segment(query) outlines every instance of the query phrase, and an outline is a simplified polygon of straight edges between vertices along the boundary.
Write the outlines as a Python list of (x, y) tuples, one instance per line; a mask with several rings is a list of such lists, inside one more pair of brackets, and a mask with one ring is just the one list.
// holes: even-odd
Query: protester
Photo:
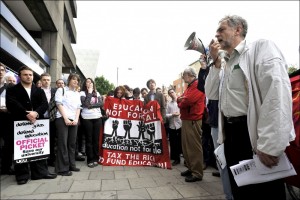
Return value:
[(180, 154), (182, 153), (181, 136), (181, 130), (182, 122), (180, 118), (180, 111), (177, 104), (177, 96), (174, 90), (175, 89), (169, 89), (168, 92), (169, 95), (172, 99), (172, 101), (168, 103), (166, 114), (167, 119), (168, 117), (169, 125), (169, 131), (170, 151), (170, 156), (172, 160), (174, 160), (172, 164), (174, 166), (180, 164)]
[(65, 84), (63, 79), (59, 79), (57, 80), (56, 81), (56, 88), (62, 88), (66, 85)]
[(98, 166), (99, 154), (98, 156), (99, 146), (99, 139), (100, 129), (102, 125), (101, 113), (101, 109), (100, 109), (103, 105), (102, 98), (100, 94), (96, 90), (94, 82), (90, 77), (84, 81), (80, 95), (82, 106), (83, 108), (81, 113), (82, 119), (82, 124), (85, 129), (87, 164), (90, 168)]
[[(24, 120), (28, 120), (32, 123), (35, 123), (37, 119), (42, 119), (44, 118), (43, 114), (47, 111), (48, 105), (46, 96), (44, 91), (33, 84), (33, 70), (26, 66), (22, 66), (19, 70), (18, 74), (20, 78), (20, 83), (10, 88), (7, 88), (6, 95), (6, 104), (8, 111), (12, 114), (14, 121)], [(28, 163), (16, 164), (15, 167), (15, 174), (18, 185), (26, 184), (31, 176), (31, 180), (44, 179), (52, 179), (56, 178), (57, 174), (50, 174), (48, 170), (47, 163), (45, 159), (39, 160)]]
[(7, 88), (12, 86), (16, 84), (10, 83), (7, 80), (10, 75), (6, 76), (6, 66), (2, 63), (0, 63), (0, 125), (1, 129), (0, 140), (0, 145), (1, 149), (0, 156), (0, 170), (1, 174), (13, 174), (12, 163), (13, 157), (12, 159), (13, 153), (13, 120), (11, 115), (8, 111), (6, 105), (6, 92)]
[(153, 79), (149, 79), (146, 84), (149, 90), (150, 90), (148, 94), (144, 97), (144, 105), (151, 101), (156, 100), (160, 106), (160, 112), (163, 119), (164, 123), (166, 122), (166, 114), (165, 99), (162, 93), (160, 93), (156, 92), (156, 83)]
[(73, 171), (80, 171), (80, 169), (76, 167), (75, 158), (75, 153), (77, 132), (79, 117), (81, 106), (80, 95), (77, 89), (80, 79), (77, 74), (70, 74), (68, 78), (68, 83), (66, 87), (58, 89), (55, 95), (55, 99), (58, 109), (57, 116), (56, 122), (55, 120), (57, 132), (57, 151), (56, 166), (56, 170), (59, 175), (66, 176), (71, 176)]
[(201, 128), (204, 109), (205, 96), (203, 92), (199, 91), (197, 88), (198, 81), (196, 71), (192, 68), (188, 68), (184, 70), (182, 77), (184, 82), (188, 84), (187, 88), (181, 96), (177, 98), (178, 107), (180, 108), (180, 111), (182, 123), (182, 146), (183, 154), (188, 170), (181, 173), (182, 176), (186, 176), (185, 181), (190, 182), (201, 181), (203, 177), (203, 163), (202, 136), (202, 132)]
[(39, 79), (36, 83), (36, 87), (41, 88), (42, 84), (40, 80)]
[(125, 99), (129, 100), (133, 100), (134, 98), (133, 94), (132, 93), (133, 89), (132, 91), (132, 88), (131, 88), (127, 85), (122, 86), (125, 88)]
[(119, 86), (115, 88), (114, 93), (114, 98), (122, 99), (125, 98), (125, 88), (123, 86)]
[(10, 83), (14, 85), (17, 83), (16, 77), (13, 75), (6, 75), (5, 80), (7, 81), (5, 82), (9, 84)]
[(142, 88), (141, 91), (141, 95), (143, 99), (145, 98), (148, 93), (148, 92), (147, 88)]
[[(228, 170), (230, 171), (229, 167), (239, 163), (244, 160), (252, 159), (255, 152), (261, 162), (267, 167), (277, 166), (279, 156), (282, 155), (288, 145), (295, 137), (293, 128), (292, 111), (291, 84), (287, 72), (287, 65), (284, 56), (276, 45), (270, 40), (261, 39), (248, 44), (245, 39), (248, 29), (247, 21), (239, 16), (234, 15), (230, 16), (226, 16), (219, 21), (219, 26), (216, 32), (216, 40), (212, 40), (210, 46), (210, 55), (214, 62), (207, 77), (205, 90), (208, 95), (214, 95), (219, 98), (219, 133), (218, 142), (223, 143)], [(284, 183), (282, 179), (238, 187), (231, 172), (229, 172), (230, 181), (233, 195), (235, 200), (244, 199), (286, 199)], [(224, 59), (219, 54), (219, 50), (225, 50)], [(220, 85), (218, 83), (221, 76)]]
[(56, 155), (55, 151), (56, 143), (56, 131), (55, 120), (55, 116), (50, 117), (50, 113), (53, 115), (57, 114), (53, 112), (50, 111), (53, 109), (55, 109), (57, 111), (55, 108), (56, 107), (55, 102), (55, 98), (56, 88), (51, 88), (50, 83), (51, 85), (51, 77), (49, 73), (43, 73), (40, 78), (41, 84), (41, 89), (43, 89), (46, 95), (48, 104), (48, 110), (44, 113), (44, 117), (48, 119), (50, 119), (50, 157), (48, 160), (48, 165), (54, 167), (55, 165), (55, 161)]
[(156, 88), (156, 93), (162, 93), (162, 89), (159, 87)]
[[(208, 116), (208, 123), (211, 128), (211, 136), (213, 143), (214, 149), (215, 149), (220, 145), (217, 143), (218, 137), (218, 102), (219, 104), (218, 97), (218, 93), (216, 93), (213, 97), (212, 93), (207, 93), (206, 96), (208, 100), (207, 106)], [(232, 200), (233, 196), (231, 191), (231, 187), (229, 179), (228, 171), (227, 167), (221, 168), (221, 166), (217, 163), (216, 163), (218, 170), (217, 172), (212, 172), (212, 175), (217, 177), (221, 177), (223, 189), (225, 196), (226, 200)], [(198, 74), (198, 89), (201, 91), (205, 91), (205, 80), (209, 72), (210, 67), (209, 69), (207, 62), (209, 62), (209, 59), (203, 54), (201, 54), (199, 61), (200, 61), (201, 67)], [(219, 84), (219, 80), (215, 80), (217, 81), (215, 84)]]
[(134, 88), (133, 91), (133, 96), (135, 100), (140, 100), (140, 96), (141, 92), (139, 88), (137, 87), (138, 88)]

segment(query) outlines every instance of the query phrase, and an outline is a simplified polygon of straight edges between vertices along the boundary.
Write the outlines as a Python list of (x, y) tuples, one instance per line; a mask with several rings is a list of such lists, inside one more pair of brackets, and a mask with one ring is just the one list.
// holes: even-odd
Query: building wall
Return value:
[[(0, 61), (17, 72), (19, 66), (26, 65), (34, 70), (37, 77), (44, 72), (50, 73), (52, 78), (52, 85), (54, 85), (56, 80), (62, 77), (63, 73), (67, 73), (76, 72), (76, 58), (71, 45), (76, 43), (76, 30), (73, 18), (77, 16), (76, 0), (62, 1), (54, 1), (40, 0), (36, 1), (28, 0), (13, 1), (9, 0), (1, 0), (1, 54)], [(15, 54), (14, 52), (20, 52), (19, 54)]]

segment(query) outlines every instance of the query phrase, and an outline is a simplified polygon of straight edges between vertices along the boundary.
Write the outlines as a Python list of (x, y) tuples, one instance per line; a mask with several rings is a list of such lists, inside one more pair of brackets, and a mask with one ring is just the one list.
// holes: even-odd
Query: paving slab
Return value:
[(117, 199), (117, 192), (115, 191), (99, 191), (97, 192), (85, 192), (83, 200), (84, 199)]
[(118, 199), (151, 199), (151, 198), (149, 194), (145, 188), (141, 188), (139, 189), (135, 189), (127, 190), (117, 191), (117, 195)]
[(115, 180), (102, 180), (102, 184), (101, 191), (114, 190), (126, 190), (130, 189), (130, 185), (129, 184), (128, 179), (119, 179)]
[(36, 199), (48, 199), (49, 194), (32, 194), (34, 195), (29, 195), (15, 196), (8, 198), (11, 199), (19, 199), (17, 200), (22, 199), (31, 199), (29, 200)]
[(22, 185), (17, 185), (15, 182), (15, 185), (10, 185), (6, 188), (3, 190), (1, 190), (1, 198), (6, 198), (11, 196), (22, 195), (29, 195), (33, 193), (42, 183), (30, 183), (29, 181), (29, 183)]
[(147, 188), (146, 188), (152, 199), (180, 199), (184, 197), (173, 187), (171, 186), (161, 186), (163, 187)]
[(69, 191), (72, 192), (76, 192), (93, 191), (100, 191), (101, 187), (101, 181), (99, 180), (80, 180), (78, 181), (74, 181)]
[(204, 189), (199, 185), (193, 184), (194, 183), (191, 183), (187, 184), (173, 185), (174, 188), (185, 198), (195, 197), (202, 196), (207, 196), (212, 195)]
[(95, 180), (110, 179), (115, 179), (115, 173), (112, 171), (92, 171), (92, 173), (91, 171), (88, 179), (91, 180)]
[(182, 181), (176, 177), (174, 176), (165, 177), (167, 176), (161, 176), (163, 177), (153, 177), (154, 182), (155, 181), (158, 186), (162, 186), (171, 185), (183, 184), (183, 181)]
[(115, 179), (130, 178), (137, 178), (139, 177), (136, 171), (132, 170), (126, 170), (122, 171), (117, 171), (113, 172), (115, 173)]
[(41, 183), (39, 187), (32, 193), (35, 194), (42, 194), (49, 193), (47, 194), (56, 193), (63, 193), (68, 192), (70, 188), (73, 183), (73, 181), (69, 180), (70, 181), (54, 182), (45, 182)]
[(58, 199), (73, 199), (71, 200), (79, 199), (83, 199), (84, 193), (85, 192), (78, 192), (74, 193), (58, 193), (50, 194), (48, 198), (49, 199), (53, 199), (57, 200)]
[(130, 178), (128, 179), (130, 184), (131, 188), (139, 188), (152, 187), (156, 187), (158, 186), (155, 182), (151, 177), (143, 177), (141, 178)]

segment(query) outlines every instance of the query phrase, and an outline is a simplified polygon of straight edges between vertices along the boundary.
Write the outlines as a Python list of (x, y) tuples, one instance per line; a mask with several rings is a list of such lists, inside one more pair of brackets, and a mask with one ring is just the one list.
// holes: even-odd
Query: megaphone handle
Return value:
[(200, 38), (197, 39), (200, 41), (204, 51), (205, 57), (206, 59), (205, 60), (208, 67), (208, 59), (205, 48), (203, 44), (203, 43)]

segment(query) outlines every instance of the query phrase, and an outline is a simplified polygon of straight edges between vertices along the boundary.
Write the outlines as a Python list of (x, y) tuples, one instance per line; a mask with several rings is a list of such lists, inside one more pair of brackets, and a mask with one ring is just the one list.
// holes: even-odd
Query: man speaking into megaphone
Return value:
[[(293, 126), (291, 88), (287, 70), (288, 66), (282, 53), (275, 43), (269, 40), (261, 39), (249, 44), (245, 40), (248, 29), (247, 21), (239, 16), (233, 15), (231, 16), (226, 16), (219, 21), (219, 25), (216, 32), (216, 40), (212, 40), (209, 46), (210, 55), (213, 60), (213, 64), (205, 81), (205, 91), (208, 99), (213, 97), (219, 99), (219, 117), (218, 126), (219, 130), (218, 143), (220, 144), (224, 143), (224, 149), (230, 180), (232, 192), (235, 200), (242, 199), (286, 199), (285, 192), (284, 183), (282, 179), (270, 181), (238, 187), (229, 168), (231, 166), (235, 165), (244, 160), (253, 159), (253, 154), (257, 154), (260, 162), (269, 168), (277, 165), (280, 157), (284, 152), (290, 141), (294, 140), (295, 136)], [(219, 54), (220, 50), (226, 51), (227, 55), (223, 58)]]

